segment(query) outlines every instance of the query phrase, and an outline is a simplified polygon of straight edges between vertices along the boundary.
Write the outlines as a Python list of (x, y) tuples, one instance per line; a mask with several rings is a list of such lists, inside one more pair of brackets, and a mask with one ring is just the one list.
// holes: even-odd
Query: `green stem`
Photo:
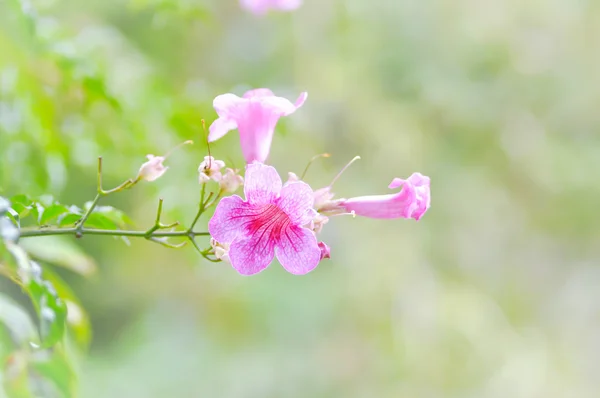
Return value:
[(102, 195), (101, 193), (98, 193), (94, 199), (90, 206), (86, 212), (78, 222), (78, 226), (76, 229), (81, 232), (82, 232), (84, 228), (83, 228), (85, 223), (97, 205)]
[(82, 235), (95, 235), (118, 236), (140, 237), (143, 238), (176, 237), (182, 237), (193, 238), (197, 236), (210, 236), (209, 232), (177, 231), (155, 231), (150, 234), (145, 231), (110, 230), (87, 228), (80, 228), (76, 227), (74, 228), (44, 229), (25, 229), (21, 230), (20, 235), (21, 238), (56, 235), (75, 235), (79, 233)]
[(204, 201), (205, 191), (206, 184), (202, 184), (201, 191), (199, 206), (197, 214), (196, 214), (194, 219), (189, 228), (190, 232), (195, 226), (204, 211), (204, 207), (205, 205)]

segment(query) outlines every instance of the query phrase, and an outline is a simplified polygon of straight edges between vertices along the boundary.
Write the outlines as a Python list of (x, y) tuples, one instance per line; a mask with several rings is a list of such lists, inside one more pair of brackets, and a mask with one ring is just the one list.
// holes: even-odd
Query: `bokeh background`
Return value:
[[(432, 207), (421, 221), (336, 218), (327, 225), (322, 237), (332, 247), (332, 258), (304, 277), (291, 276), (276, 264), (255, 277), (241, 277), (227, 264), (206, 262), (190, 247), (175, 251), (144, 241), (131, 241), (131, 247), (109, 238), (88, 236), (77, 242), (97, 268), (89, 277), (58, 269), (88, 312), (93, 334), (89, 351), (79, 362), (80, 397), (303, 397), (524, 397), (597, 397), (600, 393), (600, 131), (600, 3), (590, 0), (371, 0), (307, 0), (298, 11), (257, 17), (241, 10), (236, 0), (37, 0), (0, 2), (0, 195), (53, 193), (61, 202), (81, 205), (94, 197), (96, 157), (103, 156), (107, 186), (134, 176), (147, 153), (158, 154), (186, 139), (196, 141), (168, 159), (169, 170), (163, 178), (109, 198), (106, 203), (124, 210), (141, 230), (152, 224), (157, 198), (165, 198), (166, 221), (190, 222), (198, 202), (197, 166), (206, 153), (200, 119), (215, 120), (212, 99), (218, 94), (265, 86), (293, 101), (302, 90), (310, 94), (304, 108), (279, 122), (269, 161), (282, 173), (301, 172), (312, 155), (329, 151), (333, 157), (316, 161), (306, 178), (314, 189), (325, 185), (354, 155), (362, 156), (334, 186), (339, 197), (386, 193), (389, 181), (419, 171), (432, 177)], [(237, 167), (244, 166), (236, 131), (211, 146), (214, 155)]]

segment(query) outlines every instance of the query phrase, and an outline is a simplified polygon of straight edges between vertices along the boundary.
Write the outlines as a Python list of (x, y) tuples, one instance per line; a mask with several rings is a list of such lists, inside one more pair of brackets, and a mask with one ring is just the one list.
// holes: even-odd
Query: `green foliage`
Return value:
[[(12, 205), (1, 197), (0, 219), (7, 221), (0, 229), (0, 258), (0, 274), (17, 284), (28, 297), (38, 320), (35, 326), (26, 310), (0, 292), (0, 359), (3, 389), (9, 398), (23, 398), (40, 396), (73, 397), (76, 390), (76, 376), (72, 359), (65, 351), (70, 339), (67, 329), (72, 331), (73, 339), (81, 349), (86, 349), (90, 336), (90, 326), (87, 316), (73, 293), (63, 280), (49, 269), (32, 260), (29, 253), (37, 259), (71, 269), (87, 276), (95, 269), (94, 263), (76, 247), (62, 240), (56, 240), (52, 246), (27, 245), (27, 250), (16, 243), (12, 231), (7, 233), (6, 228), (16, 228), (6, 215), (11, 215), (18, 224), (30, 215), (40, 223), (48, 209), (67, 208), (57, 204), (49, 197), (34, 201), (23, 195), (14, 196)], [(74, 312), (68, 318), (68, 312)]]

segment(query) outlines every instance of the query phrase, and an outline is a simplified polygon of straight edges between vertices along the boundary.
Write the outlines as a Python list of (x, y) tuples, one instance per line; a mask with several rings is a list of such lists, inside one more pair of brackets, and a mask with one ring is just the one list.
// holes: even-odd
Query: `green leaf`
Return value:
[(58, 296), (52, 284), (42, 278), (42, 268), (36, 263), (30, 260), (23, 248), (15, 244), (9, 242), (5, 242), (6, 247), (12, 255), (13, 261), (7, 261), (12, 268), (16, 268), (16, 273), (23, 289), (28, 293), (40, 320), (40, 325), (41, 347), (50, 347), (62, 339), (65, 331), (65, 325), (67, 314), (67, 308), (65, 303)]
[(85, 276), (89, 276), (95, 273), (97, 268), (95, 261), (70, 239), (58, 236), (48, 236), (43, 239), (23, 239), (20, 244), (33, 258), (54, 265), (66, 268), (79, 274)]
[(26, 311), (6, 296), (0, 294), (0, 323), (4, 324), (9, 332), (13, 342), (15, 345), (23, 347), (30, 342), (35, 342), (38, 340), (35, 326)]
[(72, 225), (74, 224), (81, 219), (82, 215), (72, 213), (68, 213), (62, 217), (59, 217), (59, 225), (61, 226)]
[(28, 207), (32, 204), (32, 200), (26, 195), (20, 194), (21, 195), (16, 195), (9, 199), (12, 204), (14, 209), (15, 204), (16, 205), (20, 205), (24, 207)]
[(89, 317), (78, 298), (65, 281), (60, 278), (57, 274), (45, 268), (44, 272), (45, 278), (53, 284), (59, 296), (66, 304), (68, 309), (67, 324), (72, 332), (76, 342), (80, 348), (87, 349), (88, 346), (91, 339), (91, 325)]
[(57, 218), (66, 213), (69, 213), (69, 209), (66, 206), (58, 204), (53, 204), (46, 208), (43, 213), (40, 219), (40, 224), (43, 225)]
[(65, 303), (58, 296), (53, 286), (50, 282), (46, 281), (41, 278), (41, 267), (35, 263), (31, 263), (33, 269), (38, 268), (39, 270), (32, 271), (32, 275), (36, 275), (30, 281), (27, 288), (40, 319), (41, 347), (50, 347), (62, 339), (65, 331), (65, 325), (67, 314), (67, 308)]
[(31, 362), (31, 369), (52, 383), (61, 396), (67, 398), (74, 397), (77, 385), (77, 379), (73, 368), (68, 358), (62, 349), (57, 347), (50, 355), (44, 352), (36, 353)]
[(117, 224), (109, 218), (104, 215), (100, 213), (92, 213), (89, 217), (85, 224), (86, 227), (90, 227), (94, 228), (114, 230), (119, 229)]

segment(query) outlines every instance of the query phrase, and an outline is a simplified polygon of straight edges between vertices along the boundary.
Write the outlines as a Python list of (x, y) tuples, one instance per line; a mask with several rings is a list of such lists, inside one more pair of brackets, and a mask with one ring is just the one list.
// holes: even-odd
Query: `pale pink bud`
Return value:
[(318, 245), (318, 246), (321, 251), (321, 260), (325, 259), (329, 259), (331, 258), (330, 253), (330, 249), (328, 245), (323, 242), (319, 242)]
[(227, 168), (225, 173), (220, 181), (220, 188), (225, 192), (231, 193), (236, 192), (239, 186), (243, 184), (243, 177), (238, 174), (231, 168)]
[(225, 262), (230, 262), (229, 257), (229, 248), (230, 244), (217, 242), (215, 239), (211, 238), (210, 243), (214, 250), (215, 256), (216, 258)]
[(161, 156), (156, 156), (149, 154), (147, 157), (148, 161), (143, 164), (140, 168), (138, 174), (137, 179), (142, 179), (148, 181), (153, 181), (161, 177), (165, 173), (168, 168), (162, 164), (165, 158)]

